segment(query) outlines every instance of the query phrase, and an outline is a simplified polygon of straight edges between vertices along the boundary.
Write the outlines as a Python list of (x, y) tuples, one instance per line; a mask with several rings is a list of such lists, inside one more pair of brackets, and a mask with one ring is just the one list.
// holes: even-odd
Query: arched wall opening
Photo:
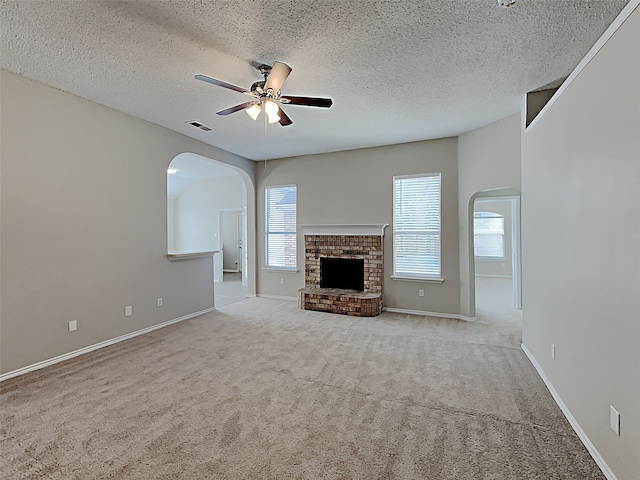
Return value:
[[(236, 249), (236, 271), (241, 272), (242, 280), (249, 296), (255, 295), (255, 190), (252, 180), (246, 171), (235, 166), (193, 153), (185, 152), (173, 158), (167, 168), (167, 251), (169, 255), (184, 254), (196, 255), (201, 252), (219, 251), (214, 256), (214, 282), (221, 282), (224, 263), (230, 255), (223, 255), (224, 239), (229, 236), (224, 234), (223, 223), (230, 212), (236, 212), (238, 217), (238, 235)], [(232, 267), (225, 270), (233, 271)]]
[(476, 265), (475, 250), (474, 227), (474, 214), (477, 201), (502, 200), (510, 200), (512, 203), (511, 216), (512, 223), (511, 240), (511, 263), (514, 304), (517, 308), (521, 308), (522, 304), (521, 294), (522, 290), (521, 285), (520, 222), (520, 200), (521, 194), (519, 190), (511, 187), (506, 187), (477, 192), (469, 199), (467, 218), (468, 226), (468, 252), (469, 277), (468, 279), (470, 306), (470, 317), (476, 317)]

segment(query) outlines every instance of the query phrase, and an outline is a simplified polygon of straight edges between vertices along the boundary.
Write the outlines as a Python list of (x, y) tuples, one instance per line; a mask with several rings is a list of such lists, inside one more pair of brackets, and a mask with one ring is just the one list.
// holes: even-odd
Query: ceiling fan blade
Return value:
[(280, 118), (279, 122), (281, 126), (287, 126), (293, 124), (292, 120), (288, 117), (282, 109), (280, 106), (279, 109), (278, 114)]
[(254, 96), (258, 96), (252, 92), (241, 87), (230, 84), (204, 75), (195, 75), (195, 79), (202, 81), (215, 85), (249, 95)]
[(280, 100), (284, 103), (296, 105), (308, 106), (328, 108), (333, 105), (332, 99), (328, 98), (305, 97), (295, 96), (281, 96)]
[(221, 111), (217, 112), (218, 115), (228, 115), (235, 112), (249, 108), (255, 105), (260, 103), (261, 102), (250, 101), (242, 104), (231, 107)]
[(279, 91), (292, 70), (289, 66), (281, 62), (275, 61), (273, 66), (267, 78), (264, 88), (265, 92), (266, 91), (271, 88), (274, 94)]

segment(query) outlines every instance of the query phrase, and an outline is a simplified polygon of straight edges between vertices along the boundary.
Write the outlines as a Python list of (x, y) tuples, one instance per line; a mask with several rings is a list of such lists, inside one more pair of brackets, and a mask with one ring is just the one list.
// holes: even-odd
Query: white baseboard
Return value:
[(273, 299), (282, 300), (293, 301), (297, 301), (298, 299), (297, 297), (283, 296), (274, 295), (266, 294), (258, 294), (255, 296), (259, 297)]
[(490, 274), (475, 274), (476, 277), (491, 278), (511, 279), (514, 278), (510, 275), (506, 275)]
[[(413, 310), (393, 308), (391, 307), (383, 307), (383, 311), (388, 311), (394, 313), (399, 313), (416, 315), (427, 316), (456, 319), (470, 322), (476, 320), (476, 317), (468, 317), (463, 315), (432, 312)], [(281, 296), (266, 294), (257, 294), (256, 296), (258, 297), (281, 300), (293, 301), (297, 301), (298, 297)]]
[(577, 421), (573, 416), (557, 392), (541, 367), (524, 344), (520, 344), (522, 349), (538, 373), (556, 402), (574, 430), (594, 460), (600, 468), (608, 480), (617, 480), (617, 478), (586, 434), (582, 429)]
[(461, 320), (470, 322), (476, 320), (476, 317), (469, 317), (459, 314), (454, 314), (433, 312), (414, 310), (404, 309), (389, 307), (383, 307), (383, 311), (386, 311), (394, 313), (398, 313), (415, 315), (428, 316)]
[(61, 355), (0, 375), (0, 382), (52, 365), (107, 346), (112, 345), (161, 328), (204, 314), (215, 311), (215, 308), (210, 308), (199, 311), (133, 332), (101, 342)]

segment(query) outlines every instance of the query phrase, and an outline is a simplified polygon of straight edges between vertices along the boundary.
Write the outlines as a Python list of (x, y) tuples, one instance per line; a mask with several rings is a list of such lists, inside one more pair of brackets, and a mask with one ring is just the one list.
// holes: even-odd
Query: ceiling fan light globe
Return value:
[(280, 117), (278, 114), (279, 109), (278, 105), (274, 102), (270, 101), (264, 101), (265, 111), (266, 115), (267, 113), (269, 123), (275, 123), (279, 121)]
[(261, 111), (261, 106), (260, 104), (256, 104), (251, 107), (247, 109), (246, 110), (247, 114), (255, 121), (257, 118)]
[(280, 121), (280, 116), (277, 114), (273, 115), (268, 115), (268, 123), (276, 123)]

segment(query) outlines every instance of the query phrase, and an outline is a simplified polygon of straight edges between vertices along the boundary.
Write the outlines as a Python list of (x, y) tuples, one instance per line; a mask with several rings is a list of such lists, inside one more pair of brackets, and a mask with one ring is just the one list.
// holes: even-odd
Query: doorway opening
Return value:
[(520, 275), (520, 195), (501, 195), (495, 191), (478, 194), (473, 200), (471, 224), (472, 228), (473, 270), (476, 316), (481, 321), (498, 324), (513, 336), (518, 343), (522, 333), (522, 321)]
[(215, 263), (214, 279), (216, 283), (215, 292), (215, 301), (216, 307), (227, 305), (244, 299), (247, 295), (246, 243), (247, 233), (247, 221), (246, 208), (226, 208), (218, 210), (218, 252)]

